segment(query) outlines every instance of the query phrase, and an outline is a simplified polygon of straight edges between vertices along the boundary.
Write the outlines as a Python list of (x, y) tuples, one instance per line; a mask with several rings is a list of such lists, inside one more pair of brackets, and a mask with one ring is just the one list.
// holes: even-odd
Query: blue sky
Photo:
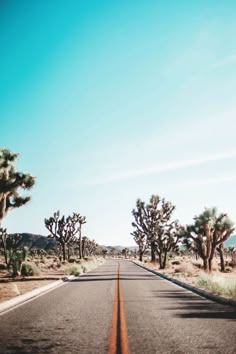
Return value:
[(189, 223), (194, 215), (201, 212), (206, 207), (215, 206), (227, 213), (236, 223), (236, 144), (235, 140), (236, 118), (236, 21), (236, 1), (150, 1), (110, 1), (15, 1), (0, 2), (0, 39), (1, 43), (0, 70), (0, 145), (20, 154), (17, 168), (30, 172), (37, 177), (37, 184), (32, 191), (32, 200), (28, 205), (10, 213), (3, 223), (10, 232), (29, 232), (47, 234), (43, 220), (59, 209), (64, 215), (77, 211), (87, 216), (88, 222), (83, 230), (85, 234), (103, 244), (132, 244), (131, 211), (138, 197), (147, 201), (151, 194), (158, 194), (176, 204), (175, 217), (183, 223)]

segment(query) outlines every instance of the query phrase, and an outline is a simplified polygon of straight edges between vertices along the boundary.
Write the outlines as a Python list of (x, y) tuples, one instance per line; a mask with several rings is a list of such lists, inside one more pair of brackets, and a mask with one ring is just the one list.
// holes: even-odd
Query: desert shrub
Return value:
[(226, 273), (230, 273), (234, 270), (230, 267), (228, 266), (226, 268), (225, 266), (225, 271)]
[(233, 259), (233, 261), (231, 261), (227, 264), (231, 267), (234, 268), (236, 267), (236, 263)]
[(6, 266), (4, 263), (0, 263), (0, 270), (6, 270), (7, 267)]
[(173, 265), (180, 265), (181, 263), (181, 261), (177, 260), (175, 260), (170, 263)]
[(39, 275), (40, 273), (40, 272), (36, 265), (31, 263), (26, 263), (28, 262), (24, 263), (23, 262), (21, 269), (21, 275), (24, 276), (32, 276)]
[(176, 273), (182, 273), (180, 269), (178, 268), (177, 268), (173, 271)]
[(196, 268), (202, 269), (203, 267), (201, 263), (197, 262), (192, 262), (193, 266), (198, 267)]
[(76, 264), (72, 266), (65, 272), (68, 274), (78, 276), (83, 273), (83, 270), (81, 266)]

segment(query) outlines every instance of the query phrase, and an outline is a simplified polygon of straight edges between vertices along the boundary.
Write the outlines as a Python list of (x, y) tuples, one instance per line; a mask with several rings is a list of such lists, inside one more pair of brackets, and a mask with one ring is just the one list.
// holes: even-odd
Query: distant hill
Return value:
[(236, 247), (236, 235), (232, 235), (224, 244), (225, 247)]
[(47, 236), (33, 234), (29, 233), (19, 233), (22, 237), (22, 244), (27, 247), (32, 248), (49, 250), (50, 249), (55, 249), (57, 244), (55, 240), (45, 237)]
[[(43, 249), (47, 250), (51, 249), (55, 249), (57, 245), (56, 241), (52, 239), (42, 235), (33, 234), (29, 233), (19, 233), (22, 237), (22, 245), (30, 248)], [(136, 247), (128, 247), (119, 245), (117, 246), (100, 246), (100, 249), (106, 249), (109, 253), (113, 251), (117, 252), (121, 252), (124, 248), (128, 248), (128, 249), (133, 251), (138, 248)]]

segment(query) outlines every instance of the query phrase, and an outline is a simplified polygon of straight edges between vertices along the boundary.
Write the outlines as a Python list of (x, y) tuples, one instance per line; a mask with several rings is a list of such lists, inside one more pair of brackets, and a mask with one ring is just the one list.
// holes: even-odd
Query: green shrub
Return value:
[(31, 263), (26, 263), (28, 262), (24, 263), (23, 262), (21, 269), (21, 275), (24, 276), (32, 276), (39, 275), (40, 273), (40, 272), (36, 265)]
[(68, 274), (78, 276), (83, 273), (83, 270), (81, 266), (76, 264), (72, 266), (65, 272)]

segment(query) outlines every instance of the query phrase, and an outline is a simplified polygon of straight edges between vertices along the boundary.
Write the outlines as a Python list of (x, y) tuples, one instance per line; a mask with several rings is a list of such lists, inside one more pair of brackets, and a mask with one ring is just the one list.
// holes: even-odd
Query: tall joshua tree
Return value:
[(66, 217), (63, 215), (60, 219), (60, 213), (58, 210), (53, 216), (48, 219), (44, 219), (46, 228), (48, 229), (50, 233), (49, 237), (53, 238), (61, 245), (63, 256), (63, 260), (67, 259), (66, 258), (66, 248), (71, 241), (73, 241), (78, 232), (79, 236), (79, 240), (81, 240), (80, 249), (80, 258), (82, 258), (82, 239), (81, 228), (83, 223), (85, 223), (85, 217), (82, 217), (79, 213), (75, 213), (71, 216)]
[(131, 225), (136, 228), (135, 232), (141, 235), (146, 234), (146, 244), (150, 244), (151, 248), (151, 261), (155, 262), (156, 257), (154, 256), (158, 253), (160, 268), (164, 269), (166, 265), (167, 253), (175, 248), (179, 239), (178, 235), (178, 231), (180, 227), (177, 221), (170, 222), (173, 212), (175, 208), (172, 204), (164, 199), (162, 199), (157, 195), (152, 195), (150, 199), (148, 204), (146, 204), (139, 199), (137, 200), (136, 205), (136, 209), (134, 209), (132, 213), (134, 217), (135, 221)]
[(217, 208), (206, 208), (204, 212), (199, 215), (194, 217), (194, 223), (186, 227), (186, 231), (184, 233), (185, 238), (185, 242), (202, 258), (205, 271), (212, 271), (212, 260), (217, 249), (220, 252), (221, 258), (221, 270), (224, 271), (222, 248), (223, 243), (230, 237), (234, 230), (234, 226), (232, 221), (228, 218), (227, 214), (223, 213), (218, 214)]
[(1, 149), (0, 152), (0, 226), (3, 219), (7, 214), (11, 210), (19, 207), (25, 204), (30, 200), (30, 196), (24, 196), (20, 195), (20, 189), (26, 190), (30, 190), (34, 186), (35, 182), (35, 178), (31, 174), (27, 173), (19, 172), (15, 166), (18, 154), (14, 153), (7, 149)]

